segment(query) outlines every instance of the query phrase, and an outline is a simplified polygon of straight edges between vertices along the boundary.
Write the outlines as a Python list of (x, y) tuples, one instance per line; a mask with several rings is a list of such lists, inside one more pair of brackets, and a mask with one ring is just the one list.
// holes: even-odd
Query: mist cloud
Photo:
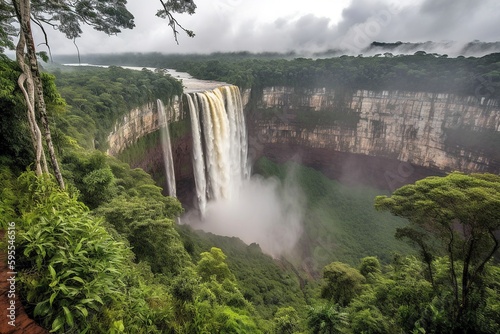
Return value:
[(287, 254), (293, 250), (302, 234), (305, 202), (304, 197), (293, 179), (293, 174), (291, 172), (284, 183), (275, 178), (266, 178), (256, 175), (243, 183), (238, 194), (229, 200), (212, 201), (207, 204), (205, 217), (201, 222), (193, 212), (187, 214), (182, 221), (196, 228), (219, 235), (237, 237), (248, 244), (257, 243), (264, 252), (274, 257), (279, 257)]

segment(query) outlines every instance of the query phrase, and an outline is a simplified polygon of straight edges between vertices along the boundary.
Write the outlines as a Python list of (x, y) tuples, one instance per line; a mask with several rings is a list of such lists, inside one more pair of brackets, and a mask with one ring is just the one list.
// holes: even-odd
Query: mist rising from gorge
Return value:
[(237, 237), (248, 244), (257, 243), (264, 252), (274, 257), (279, 257), (285, 255), (293, 250), (302, 234), (305, 205), (305, 198), (295, 180), (293, 170), (289, 172), (284, 182), (282, 182), (276, 178), (265, 178), (259, 175), (255, 175), (241, 184), (240, 188), (232, 198), (208, 202), (203, 220), (195, 211), (188, 212), (183, 218), (182, 222), (190, 225), (194, 228), (224, 236)]

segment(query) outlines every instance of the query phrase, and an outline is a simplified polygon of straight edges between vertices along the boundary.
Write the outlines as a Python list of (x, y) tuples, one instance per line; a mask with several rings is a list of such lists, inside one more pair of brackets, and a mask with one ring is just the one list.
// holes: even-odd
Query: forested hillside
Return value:
[[(28, 314), (46, 328), (58, 333), (419, 333), (498, 333), (500, 329), (500, 268), (494, 258), (498, 254), (500, 221), (500, 177), (496, 175), (466, 175), (458, 173), (425, 179), (386, 195), (367, 189), (351, 189), (325, 178), (317, 172), (297, 166), (300, 183), (308, 197), (308, 226), (320, 239), (322, 232), (314, 221), (335, 222), (339, 238), (312, 252), (334, 253), (338, 257), (312, 270), (307, 263), (295, 263), (293, 259), (274, 259), (264, 254), (257, 244), (246, 245), (238, 239), (198, 232), (174, 222), (184, 209), (175, 198), (166, 197), (148, 174), (103, 153), (105, 136), (116, 119), (131, 108), (160, 98), (166, 100), (182, 92), (181, 84), (160, 72), (124, 70), (120, 68), (59, 70), (42, 75), (51, 128), (64, 179), (67, 185), (64, 191), (51, 175), (36, 176), (32, 166), (35, 158), (22, 93), (16, 84), (21, 70), (3, 55), (0, 59), (0, 212), (2, 230), (15, 223), (15, 254), (16, 284)], [(352, 56), (327, 60), (248, 60), (242, 63), (220, 62), (190, 64), (190, 68), (200, 67), (197, 74), (209, 77), (207, 70), (216, 72), (211, 79), (227, 79), (242, 86), (299, 83), (308, 85), (337, 82), (340, 71), (361, 89), (383, 82), (392, 87), (397, 69), (389, 58), (358, 59)], [(479, 59), (450, 59), (416, 54), (402, 71), (413, 78), (421, 71), (423, 81), (408, 83), (408, 88), (420, 85), (437, 71), (460, 72), (464, 78), (479, 68), (497, 84), (495, 55)], [(261, 160), (257, 172), (283, 179), (287, 167)], [(370, 244), (374, 236), (390, 229), (397, 233), (384, 244)], [(358, 238), (353, 248), (336, 253), (335, 243)], [(448, 89), (437, 75), (429, 85), (433, 89)], [(336, 69), (331, 71), (316, 69), (316, 65)], [(366, 82), (352, 71), (374, 80)], [(473, 88), (456, 82), (465, 92)], [(8, 240), (2, 240), (2, 251), (7, 250)], [(452, 71), (458, 62), (464, 71)], [(373, 220), (367, 225), (361, 225), (371, 215)], [(414, 248), (406, 247), (401, 239)]]

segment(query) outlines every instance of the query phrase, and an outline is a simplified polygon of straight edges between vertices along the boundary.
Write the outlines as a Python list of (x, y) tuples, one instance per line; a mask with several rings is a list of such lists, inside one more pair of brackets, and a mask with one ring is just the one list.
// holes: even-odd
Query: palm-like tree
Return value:
[(327, 304), (323, 305), (309, 308), (308, 317), (308, 326), (314, 334), (329, 334), (340, 333), (341, 328), (347, 324), (347, 313), (341, 311), (338, 305), (334, 304)]

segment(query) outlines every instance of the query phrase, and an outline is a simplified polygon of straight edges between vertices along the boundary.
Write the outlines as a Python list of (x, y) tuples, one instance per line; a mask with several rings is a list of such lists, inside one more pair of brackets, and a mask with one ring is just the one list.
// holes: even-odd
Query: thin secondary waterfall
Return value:
[(164, 105), (162, 101), (158, 99), (157, 101), (157, 105), (161, 130), (161, 143), (164, 161), (166, 180), (167, 178), (168, 194), (169, 196), (176, 197), (176, 185), (174, 168), (172, 152), (170, 136), (169, 130), (168, 119), (166, 114)]
[(193, 163), (196, 186), (198, 207), (203, 215), (208, 200), (230, 199), (238, 190), (244, 180), (249, 178), (250, 172), (247, 157), (248, 147), (246, 129), (240, 92), (237, 86), (223, 86), (210, 91), (187, 94), (187, 100), (190, 112), (193, 138)]

